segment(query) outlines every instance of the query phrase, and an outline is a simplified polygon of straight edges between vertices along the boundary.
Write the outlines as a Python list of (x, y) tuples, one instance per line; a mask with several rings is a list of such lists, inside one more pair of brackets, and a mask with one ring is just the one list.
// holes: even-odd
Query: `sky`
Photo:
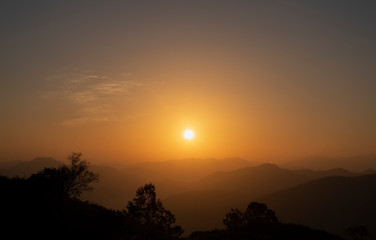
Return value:
[[(93, 162), (125, 163), (186, 158), (215, 158), (238, 157), (250, 160), (278, 159), (283, 160), (314, 156), (342, 157), (376, 152), (376, 14), (376, 2), (371, 0), (357, 1), (340, 0), (326, 1), (289, 0), (285, 1), (267, 0), (185, 0), (43, 1), (4, 1), (0, 5), (0, 161), (7, 161), (16, 159), (29, 160), (35, 157), (48, 156), (63, 158), (73, 151), (80, 151)], [(190, 141), (183, 138), (184, 129), (192, 129), (196, 136)]]

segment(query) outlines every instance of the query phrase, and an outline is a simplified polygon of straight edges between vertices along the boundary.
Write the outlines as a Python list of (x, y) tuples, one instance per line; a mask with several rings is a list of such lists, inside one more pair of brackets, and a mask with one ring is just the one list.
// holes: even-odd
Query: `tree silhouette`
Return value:
[(246, 221), (244, 217), (244, 214), (238, 209), (233, 209), (231, 208), (230, 212), (228, 212), (225, 216), (225, 220), (224, 218), (223, 222), (227, 227), (228, 229), (233, 230), (237, 230), (242, 228), (246, 226)]
[(244, 213), (244, 217), (246, 220), (248, 224), (271, 224), (278, 223), (278, 220), (274, 212), (274, 211), (271, 210), (267, 208), (266, 204), (262, 203), (255, 202), (251, 202), (246, 209)]
[(247, 228), (251, 228), (256, 225), (274, 224), (278, 223), (278, 219), (273, 211), (267, 208), (267, 207), (264, 203), (252, 202), (247, 206), (246, 211), (242, 212), (237, 209), (231, 209), (225, 216), (223, 222), (227, 227), (227, 229), (232, 230), (241, 230)]
[(92, 172), (88, 170), (89, 164), (87, 161), (81, 159), (82, 154), (74, 152), (68, 156), (68, 161), (69, 159), (71, 164), (69, 168), (65, 168), (64, 170), (67, 171), (68, 175), (69, 176), (65, 185), (65, 191), (70, 197), (77, 198), (80, 196), (83, 191), (87, 191), (93, 189), (88, 185), (93, 182), (97, 182), (99, 179), (99, 174)]
[(89, 163), (81, 158), (82, 154), (74, 152), (67, 157), (70, 162), (70, 166), (64, 165), (58, 168), (46, 168), (36, 174), (34, 174), (29, 178), (33, 181), (40, 181), (40, 186), (44, 186), (43, 190), (47, 189), (50, 194), (52, 192), (60, 196), (68, 197), (73, 198), (79, 198), (83, 191), (91, 190), (92, 188), (88, 185), (93, 182), (97, 182), (99, 179), (99, 174), (89, 171)]
[(140, 239), (144, 240), (153, 239), (161, 239), (165, 240), (174, 239), (178, 239), (183, 232), (182, 228), (179, 226), (173, 226), (176, 220), (172, 213), (164, 208), (160, 199), (156, 198), (155, 186), (152, 184), (145, 184), (144, 186), (139, 188), (136, 193), (136, 197), (128, 203), (125, 213), (127, 222), (130, 226), (131, 232), (130, 234), (132, 239)]

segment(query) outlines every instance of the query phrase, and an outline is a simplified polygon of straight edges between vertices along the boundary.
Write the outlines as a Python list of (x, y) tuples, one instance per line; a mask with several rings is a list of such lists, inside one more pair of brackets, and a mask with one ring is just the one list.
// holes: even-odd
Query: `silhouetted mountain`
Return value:
[[(123, 208), (125, 203), (130, 199), (134, 192), (140, 185), (151, 182), (157, 186), (159, 195), (163, 199), (179, 194), (194, 191), (195, 195), (199, 191), (231, 192), (235, 192), (243, 196), (242, 198), (250, 198), (280, 190), (306, 182), (321, 177), (337, 175), (354, 176), (358, 174), (339, 169), (328, 171), (312, 171), (308, 170), (296, 171), (292, 171), (280, 168), (275, 165), (266, 164), (256, 167), (249, 167), (227, 172), (216, 172), (197, 181), (190, 181), (178, 179), (172, 179), (168, 172), (172, 171), (170, 163), (155, 163), (158, 169), (152, 170), (153, 163), (147, 163), (147, 168), (143, 168), (139, 166), (134, 166), (122, 169), (100, 166), (91, 166), (92, 170), (100, 173), (101, 181), (95, 185), (94, 191), (85, 193), (85, 198), (108, 207), (118, 209)], [(206, 172), (214, 172), (214, 161)], [(177, 174), (188, 163), (183, 163), (183, 167), (179, 167), (174, 174)], [(185, 170), (185, 173), (193, 173), (193, 166), (190, 171)], [(167, 166), (165, 170), (160, 166)], [(174, 161), (173, 165), (178, 165)]]
[(362, 176), (354, 177), (329, 177), (316, 180), (257, 199), (265, 203), (272, 209), (273, 209), (282, 221), (302, 224), (329, 231), (334, 233), (341, 234), (345, 228), (363, 224), (371, 230), (371, 234), (376, 235), (376, 190), (376, 174)]
[(294, 170), (296, 171), (281, 168), (273, 164), (263, 164), (258, 166), (239, 169), (233, 171), (217, 172), (204, 178), (199, 181), (194, 183), (192, 189), (199, 190), (224, 190), (249, 192), (253, 195), (261, 195), (268, 192), (272, 192), (283, 189), (319, 178), (330, 176), (357, 176), (376, 173), (376, 171), (371, 170), (358, 173), (350, 172), (346, 170), (338, 168), (325, 171), (317, 171), (305, 169), (301, 170)]
[(371, 169), (376, 170), (376, 154), (369, 154), (367, 155), (356, 156), (350, 157), (338, 158), (316, 157), (312, 157), (288, 162), (283, 164), (283, 166), (292, 169), (300, 169), (307, 168), (317, 170), (325, 170), (335, 168), (342, 168), (351, 171), (365, 171)]
[(142, 163), (134, 165), (134, 169), (136, 168), (143, 169), (153, 175), (158, 180), (174, 180), (189, 181), (198, 180), (206, 176), (214, 173), (218, 171), (230, 171), (246, 167), (255, 166), (258, 164), (255, 162), (251, 162), (243, 159), (235, 158), (215, 159), (211, 158), (207, 159), (201, 159), (189, 158), (191, 159), (172, 160), (160, 162), (150, 162)]
[(201, 190), (228, 190), (245, 192), (249, 192), (253, 195), (259, 195), (272, 192), (305, 182), (311, 180), (313, 176), (310, 176), (303, 173), (299, 173), (285, 169), (282, 169), (275, 165), (271, 164), (265, 164), (255, 167), (249, 167), (227, 172), (218, 172), (208, 176), (196, 183), (196, 189)]
[(313, 170), (309, 169), (295, 170), (294, 172), (305, 175), (305, 176), (309, 176), (313, 178), (321, 178), (331, 176), (346, 176), (350, 177), (366, 175), (373, 174), (375, 174), (376, 172), (375, 170), (370, 170), (358, 172), (351, 172), (342, 168), (333, 168), (335, 169), (323, 170)]
[(264, 164), (256, 167), (250, 167), (228, 172), (218, 172), (190, 185), (191, 192), (187, 192), (173, 196), (164, 199), (165, 204), (176, 214), (178, 223), (186, 229), (186, 233), (192, 230), (205, 230), (223, 227), (221, 216), (228, 212), (231, 207), (243, 207), (244, 203), (262, 196), (268, 194), (302, 184), (312, 180), (328, 176), (357, 176), (363, 173), (352, 173), (342, 169), (335, 169), (327, 171), (322, 171), (302, 170), (294, 171), (283, 169), (271, 164)]
[(34, 158), (33, 160), (29, 161), (24, 161), (18, 162), (18, 161), (11, 165), (6, 168), (2, 168), (0, 172), (1, 175), (11, 177), (19, 176), (20, 177), (29, 177), (30, 175), (47, 167), (57, 167), (62, 165), (65, 163), (56, 160), (50, 157), (40, 157), (38, 158)]
[(214, 173), (217, 171), (232, 170), (248, 166), (254, 166), (255, 162), (250, 162), (242, 159), (232, 158), (224, 159), (191, 159), (173, 160), (161, 162), (150, 162), (134, 164), (122, 169), (118, 169), (100, 166), (91, 166), (92, 170), (100, 173), (101, 177), (101, 181), (95, 185), (94, 191), (85, 193), (85, 198), (112, 208), (120, 209), (133, 195), (134, 191), (141, 185), (152, 182), (158, 189), (158, 193), (161, 198), (165, 198), (170, 196), (188, 191), (195, 190), (197, 185), (196, 181), (201, 178)]

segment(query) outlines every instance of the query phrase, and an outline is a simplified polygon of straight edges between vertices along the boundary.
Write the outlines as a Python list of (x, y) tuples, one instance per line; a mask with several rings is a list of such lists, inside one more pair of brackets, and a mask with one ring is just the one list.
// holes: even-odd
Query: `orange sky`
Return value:
[[(29, 159), (39, 156), (51, 156), (61, 159), (72, 151), (81, 151), (94, 162), (123, 163), (184, 158), (239, 157), (251, 160), (286, 160), (315, 155), (330, 156), (345, 156), (376, 152), (376, 90), (375, 49), (376, 31), (371, 22), (375, 22), (375, 4), (371, 2), (341, 3), (342, 8), (337, 8), (337, 3), (298, 3), (290, 0), (283, 4), (261, 1), (215, 1), (210, 2), (180, 1), (147, 2), (129, 1), (108, 3), (98, 2), (31, 3), (26, 1), (20, 4), (9, 3), (4, 6), (0, 28), (4, 37), (0, 39), (1, 56), (0, 111), (1, 115), (0, 138), (0, 160)], [(187, 141), (181, 136), (186, 127), (195, 130), (195, 140)]]

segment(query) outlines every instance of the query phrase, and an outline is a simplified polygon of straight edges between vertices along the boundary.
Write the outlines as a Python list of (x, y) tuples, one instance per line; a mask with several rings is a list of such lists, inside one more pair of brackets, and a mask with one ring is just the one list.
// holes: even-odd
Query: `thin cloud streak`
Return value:
[(102, 122), (109, 121), (110, 119), (106, 117), (82, 117), (78, 118), (72, 119), (62, 121), (61, 124), (65, 126), (72, 127), (84, 124), (90, 122)]
[(90, 122), (101, 122), (110, 121), (116, 119), (116, 112), (109, 102), (116, 98), (123, 98), (130, 95), (133, 90), (139, 89), (145, 87), (150, 86), (150, 83), (143, 83), (130, 79), (129, 78), (134, 74), (128, 73), (124, 74), (124, 73), (119, 76), (112, 76), (92, 74), (83, 74), (72, 73), (68, 74), (64, 74), (47, 76), (44, 80), (51, 86), (40, 96), (46, 99), (56, 99), (62, 101), (67, 101), (78, 109), (75, 114), (77, 117), (66, 119), (61, 122), (62, 125), (67, 126), (75, 126), (84, 124)]

